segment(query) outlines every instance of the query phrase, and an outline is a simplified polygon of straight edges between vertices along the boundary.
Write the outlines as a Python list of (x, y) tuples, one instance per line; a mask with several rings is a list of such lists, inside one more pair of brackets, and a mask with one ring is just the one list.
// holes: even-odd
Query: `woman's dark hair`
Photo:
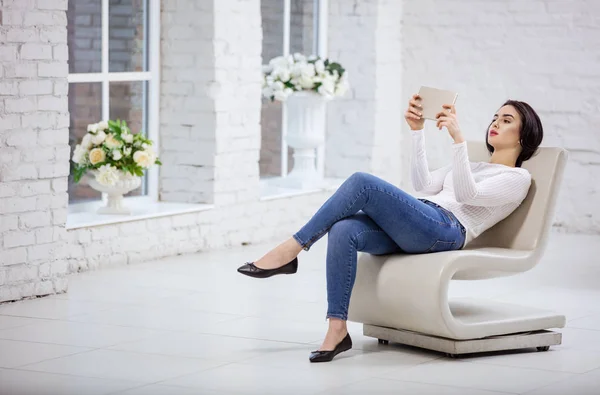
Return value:
[[(510, 106), (514, 107), (519, 114), (521, 119), (520, 140), (520, 144), (522, 147), (522, 151), (516, 162), (516, 167), (521, 167), (522, 163), (532, 157), (536, 152), (543, 139), (543, 129), (541, 121), (538, 115), (529, 104), (520, 101), (508, 100), (502, 106), (510, 105)], [(494, 147), (491, 146), (488, 141), (488, 134), (486, 130), (486, 146), (491, 155), (494, 151)]]

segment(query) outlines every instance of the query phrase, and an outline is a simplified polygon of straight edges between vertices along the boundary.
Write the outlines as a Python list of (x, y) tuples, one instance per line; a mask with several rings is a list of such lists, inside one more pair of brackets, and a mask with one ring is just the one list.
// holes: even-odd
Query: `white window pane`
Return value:
[(110, 0), (109, 5), (109, 72), (117, 72), (148, 71), (146, 58), (147, 56), (147, 0)]
[[(69, 85), (69, 92), (68, 96), (70, 116), (69, 143), (72, 151), (76, 144), (80, 143), (82, 138), (87, 132), (87, 125), (101, 121), (101, 83), (73, 83)], [(68, 188), (69, 200), (70, 203), (91, 200), (99, 200), (101, 197), (101, 193), (94, 190), (87, 185), (87, 180), (84, 176), (76, 185), (70, 175)]]
[(314, 30), (313, 25), (313, 16), (314, 0), (291, 0), (290, 33), (290, 53), (301, 53), (307, 55), (309, 55), (317, 51), (313, 47)]
[(101, 0), (69, 0), (67, 13), (68, 21), (69, 73), (88, 73), (101, 71)]

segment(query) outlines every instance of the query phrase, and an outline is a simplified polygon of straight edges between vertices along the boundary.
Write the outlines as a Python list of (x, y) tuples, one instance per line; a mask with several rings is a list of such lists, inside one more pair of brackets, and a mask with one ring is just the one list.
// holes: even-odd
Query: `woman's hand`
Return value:
[(456, 144), (462, 143), (464, 140), (458, 123), (455, 106), (447, 104), (443, 106), (444, 110), (436, 115), (437, 122), (436, 126), (440, 129), (445, 126), (448, 132)]
[(425, 120), (422, 116), (422, 106), (420, 105), (421, 99), (419, 95), (415, 93), (409, 101), (409, 106), (405, 114), (405, 118), (411, 130), (423, 130)]

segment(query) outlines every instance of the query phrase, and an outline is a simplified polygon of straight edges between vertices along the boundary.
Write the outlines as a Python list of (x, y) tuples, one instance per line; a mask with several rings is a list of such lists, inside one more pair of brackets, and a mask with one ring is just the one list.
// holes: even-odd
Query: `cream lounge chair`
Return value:
[[(449, 280), (475, 280), (509, 276), (532, 269), (541, 259), (547, 243), (567, 155), (563, 148), (541, 148), (535, 157), (524, 163), (523, 167), (531, 172), (533, 180), (528, 196), (519, 208), (506, 219), (484, 233), (463, 250), (419, 255), (398, 255), (376, 256), (360, 254), (357, 276), (350, 304), (349, 320), (362, 323), (364, 335), (377, 338), (382, 345), (391, 341), (447, 353), (451, 358), (461, 354), (535, 347), (540, 351), (548, 350), (549, 346), (561, 344), (561, 334), (547, 329), (565, 327), (565, 316), (548, 311), (497, 302), (489, 299), (461, 298), (448, 300)], [(484, 144), (469, 142), (470, 161), (488, 161), (489, 157)]]

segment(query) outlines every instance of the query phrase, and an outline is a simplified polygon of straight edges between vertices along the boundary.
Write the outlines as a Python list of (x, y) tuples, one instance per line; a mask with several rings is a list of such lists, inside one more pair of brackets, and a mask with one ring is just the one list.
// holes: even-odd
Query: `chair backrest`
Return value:
[[(549, 147), (541, 147), (534, 157), (523, 163), (522, 167), (528, 170), (532, 176), (532, 184), (525, 200), (511, 215), (482, 234), (471, 243), (468, 248), (477, 247), (496, 247), (523, 250), (544, 250), (553, 221), (557, 198), (562, 180), (567, 158), (567, 151), (561, 148)], [(488, 162), (490, 156), (484, 143), (476, 142), (469, 142), (469, 159), (474, 162), (484, 161)]]

